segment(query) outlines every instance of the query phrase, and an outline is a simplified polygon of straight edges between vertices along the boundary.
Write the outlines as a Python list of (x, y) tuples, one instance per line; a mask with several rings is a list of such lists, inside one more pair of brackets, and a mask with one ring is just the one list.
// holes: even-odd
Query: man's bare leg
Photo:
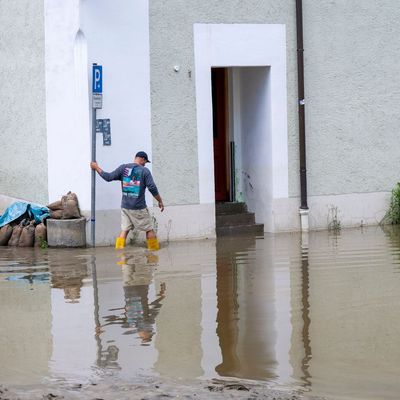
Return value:
[(146, 234), (146, 239), (152, 239), (156, 238), (156, 235), (154, 230), (149, 230), (151, 231), (147, 231)]

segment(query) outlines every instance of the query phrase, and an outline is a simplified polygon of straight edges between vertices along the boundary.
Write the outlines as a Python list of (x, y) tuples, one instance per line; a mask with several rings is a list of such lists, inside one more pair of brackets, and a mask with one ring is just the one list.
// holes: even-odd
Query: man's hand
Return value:
[(158, 207), (160, 208), (161, 212), (164, 211), (164, 205), (161, 197), (158, 193), (156, 196), (153, 197), (158, 201)]
[(99, 166), (96, 161), (92, 161), (91, 163), (90, 161), (90, 168), (93, 170), (97, 171), (99, 173), (102, 171), (100, 167)]

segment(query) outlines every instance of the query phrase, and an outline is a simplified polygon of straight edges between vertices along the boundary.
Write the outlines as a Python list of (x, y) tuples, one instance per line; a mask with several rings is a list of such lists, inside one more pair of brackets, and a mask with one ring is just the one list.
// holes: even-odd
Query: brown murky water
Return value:
[(57, 381), (73, 383), (99, 382), (106, 377), (132, 382), (139, 377), (150, 376), (186, 380), (206, 378), (233, 377), (262, 381), (272, 387), (289, 389), (339, 399), (399, 399), (400, 386), (400, 230), (376, 228), (343, 231), (337, 235), (327, 232), (310, 233), (307, 238), (297, 234), (284, 234), (260, 238), (240, 237), (165, 244), (157, 254), (134, 246), (122, 252), (109, 248), (74, 250), (0, 248), (0, 384), (21, 388)]

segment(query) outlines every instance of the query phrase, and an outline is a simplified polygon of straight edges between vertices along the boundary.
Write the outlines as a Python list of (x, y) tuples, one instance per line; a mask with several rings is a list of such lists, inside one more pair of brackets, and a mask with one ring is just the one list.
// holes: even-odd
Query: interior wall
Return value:
[(247, 203), (249, 211), (255, 212), (256, 222), (265, 224), (267, 228), (271, 225), (273, 190), (272, 140), (270, 113), (271, 104), (270, 93), (270, 67), (247, 67), (245, 68), (237, 68), (235, 72), (236, 78), (234, 82), (234, 96), (237, 97), (233, 111), (236, 115), (233, 128), (237, 154), (235, 170), (237, 184), (237, 198)]

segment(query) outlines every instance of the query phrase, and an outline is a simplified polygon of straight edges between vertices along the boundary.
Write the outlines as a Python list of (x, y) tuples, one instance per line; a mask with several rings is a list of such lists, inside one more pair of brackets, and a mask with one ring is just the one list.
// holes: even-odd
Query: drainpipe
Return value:
[(296, 14), (297, 36), (297, 53), (298, 75), (298, 101), (299, 123), (299, 142), (300, 164), (300, 179), (301, 199), (301, 203), (299, 211), (301, 223), (301, 231), (308, 231), (309, 227), (308, 218), (309, 209), (307, 203), (307, 189), (306, 166), (306, 149), (305, 126), (305, 107), (304, 84), (304, 60), (303, 56), (304, 52), (303, 45), (303, 23), (302, 0), (296, 0)]

